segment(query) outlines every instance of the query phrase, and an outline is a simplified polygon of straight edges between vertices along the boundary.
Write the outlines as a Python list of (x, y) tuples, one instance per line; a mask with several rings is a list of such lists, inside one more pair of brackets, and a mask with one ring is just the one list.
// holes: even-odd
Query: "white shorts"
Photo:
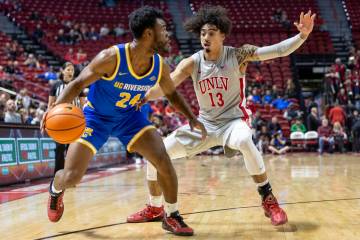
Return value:
[(201, 133), (197, 128), (192, 132), (188, 124), (181, 127), (176, 130), (163, 140), (167, 151), (171, 159), (175, 159), (185, 157), (190, 157), (205, 151), (216, 146), (223, 146), (225, 151), (225, 156), (232, 157), (239, 151), (238, 144), (244, 138), (248, 138), (252, 136), (252, 132), (247, 122), (241, 119), (235, 119), (219, 126), (206, 123), (204, 124), (208, 134), (206, 140), (202, 141), (201, 137)]

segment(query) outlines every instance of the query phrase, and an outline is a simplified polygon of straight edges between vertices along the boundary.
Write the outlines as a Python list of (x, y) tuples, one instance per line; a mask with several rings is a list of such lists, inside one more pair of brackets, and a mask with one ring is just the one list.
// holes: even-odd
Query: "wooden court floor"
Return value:
[[(188, 239), (247, 239), (326, 240), (332, 239), (341, 240), (353, 240), (360, 239), (360, 155), (326, 155), (308, 154), (294, 154), (277, 157), (270, 155), (265, 157), (269, 177), (276, 195), (288, 214), (289, 223), (283, 226), (275, 227), (264, 217), (255, 185), (248, 176), (241, 157), (227, 159), (222, 156), (202, 156), (189, 159), (182, 159), (175, 162), (179, 180), (179, 198), (180, 208), (187, 223), (195, 229), (195, 236)], [(56, 224), (48, 222), (46, 211), (47, 194), (43, 193), (22, 199), (5, 203), (0, 205), (0, 239), (103, 239), (185, 239), (163, 232), (160, 222), (137, 224), (126, 224), (125, 220), (127, 215), (143, 207), (148, 194), (144, 186), (145, 180), (144, 168), (138, 169), (120, 173), (80, 184), (74, 189), (67, 190), (65, 197), (65, 210), (63, 218)]]

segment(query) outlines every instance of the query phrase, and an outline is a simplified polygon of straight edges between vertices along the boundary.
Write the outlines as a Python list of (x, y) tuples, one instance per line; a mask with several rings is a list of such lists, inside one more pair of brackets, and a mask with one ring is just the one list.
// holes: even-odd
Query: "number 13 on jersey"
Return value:
[(126, 92), (121, 92), (119, 96), (120, 96), (121, 100), (117, 101), (116, 104), (117, 107), (124, 108), (128, 107), (129, 103), (131, 106), (135, 106), (138, 101), (140, 100), (141, 96), (141, 94), (140, 93), (136, 95), (133, 98), (132, 95), (130, 93)]

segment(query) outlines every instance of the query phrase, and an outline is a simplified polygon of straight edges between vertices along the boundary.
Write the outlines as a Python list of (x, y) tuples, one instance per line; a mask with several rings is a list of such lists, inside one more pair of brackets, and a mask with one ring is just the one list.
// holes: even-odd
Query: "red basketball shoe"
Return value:
[(133, 214), (127, 217), (127, 222), (130, 223), (136, 223), (149, 222), (160, 221), (163, 219), (164, 215), (164, 208), (162, 207), (157, 207), (151, 206), (147, 204), (145, 208), (140, 211)]
[(162, 225), (162, 228), (175, 234), (175, 235), (184, 236), (192, 236), (194, 233), (193, 229), (188, 226), (183, 220), (178, 211), (172, 213), (168, 218), (165, 213)]
[(265, 212), (265, 216), (270, 218), (271, 220), (272, 225), (276, 225), (275, 226), (284, 224), (288, 221), (287, 216), (285, 212), (279, 205), (276, 198), (271, 194), (270, 195), (266, 197), (266, 198), (262, 203), (263, 208)]
[(52, 193), (50, 189), (49, 191), (49, 195), (47, 209), (48, 217), (51, 222), (58, 222), (61, 218), (63, 214), (64, 208), (63, 200), (64, 192), (64, 191), (58, 194)]

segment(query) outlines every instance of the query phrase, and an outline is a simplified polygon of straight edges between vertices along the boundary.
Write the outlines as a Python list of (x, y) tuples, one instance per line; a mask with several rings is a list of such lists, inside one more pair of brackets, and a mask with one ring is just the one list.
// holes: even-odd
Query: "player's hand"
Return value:
[(294, 24), (297, 28), (300, 33), (306, 38), (312, 31), (314, 26), (314, 22), (316, 15), (317, 14), (311, 14), (311, 10), (309, 10), (305, 15), (304, 12), (301, 12), (299, 22), (294, 22)]
[(45, 132), (45, 120), (49, 111), (48, 109), (44, 114), (40, 123), (40, 129), (43, 136)]
[(139, 111), (140, 111), (141, 107), (148, 102), (148, 99), (146, 94), (145, 97), (140, 100), (136, 103), (136, 110)]
[(204, 125), (199, 121), (195, 118), (196, 119), (193, 119), (189, 121), (189, 125), (191, 129), (191, 131), (193, 131), (195, 127), (196, 128), (200, 130), (201, 130), (202, 138), (202, 140), (205, 140), (207, 136), (207, 131)]
[(45, 125), (45, 120), (49, 111), (55, 106), (55, 102), (51, 104), (51, 105), (44, 114), (40, 123), (40, 129), (42, 134), (44, 135)]

